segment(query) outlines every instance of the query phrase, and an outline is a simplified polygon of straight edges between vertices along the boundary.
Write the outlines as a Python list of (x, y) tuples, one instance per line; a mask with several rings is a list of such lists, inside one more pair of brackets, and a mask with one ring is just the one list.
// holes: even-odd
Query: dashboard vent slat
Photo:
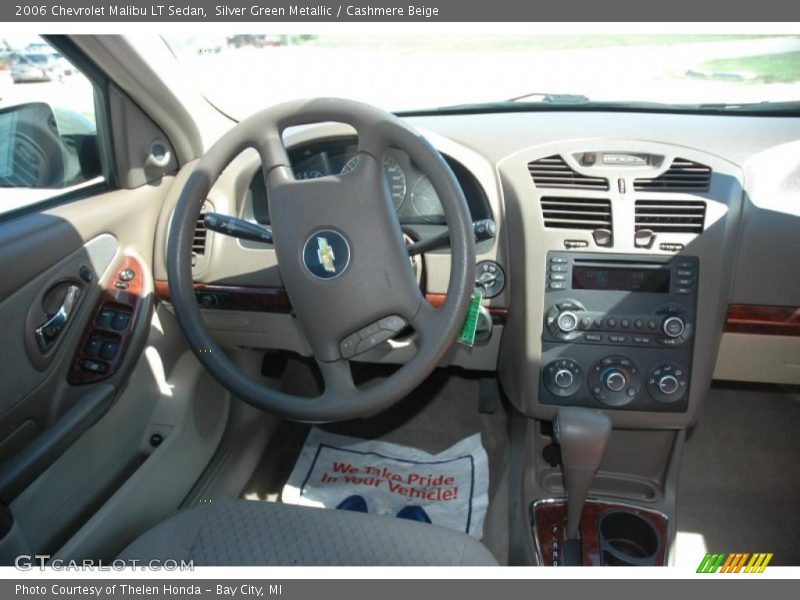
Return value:
[(704, 229), (706, 206), (705, 201), (677, 200), (636, 200), (635, 205), (635, 231), (647, 229), (659, 233), (689, 233), (700, 234)]
[(559, 154), (528, 162), (528, 169), (535, 186), (539, 188), (573, 189), (588, 190), (598, 190), (605, 191), (609, 189), (609, 184), (606, 178), (587, 176), (574, 171)]
[(634, 190), (639, 191), (666, 192), (706, 192), (709, 188), (712, 171), (710, 167), (682, 158), (675, 158), (667, 171), (654, 178), (640, 178), (634, 180)]
[(579, 229), (593, 230), (598, 229), (611, 229), (612, 217), (610, 199), (556, 197), (542, 197), (540, 201), (545, 227), (550, 228)]
[(192, 245), (192, 252), (196, 255), (204, 255), (206, 250), (207, 234), (208, 233), (204, 223), (204, 219), (207, 212), (212, 212), (213, 210), (208, 203), (205, 203), (202, 208), (197, 221), (195, 227)]

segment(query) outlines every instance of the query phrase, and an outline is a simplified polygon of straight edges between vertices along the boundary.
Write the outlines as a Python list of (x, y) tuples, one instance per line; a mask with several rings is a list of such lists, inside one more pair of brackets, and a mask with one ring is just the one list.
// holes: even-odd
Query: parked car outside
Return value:
[(37, 81), (52, 81), (62, 78), (64, 74), (64, 68), (51, 55), (43, 53), (28, 53), (16, 55), (12, 60), (11, 67), (11, 76), (14, 83)]

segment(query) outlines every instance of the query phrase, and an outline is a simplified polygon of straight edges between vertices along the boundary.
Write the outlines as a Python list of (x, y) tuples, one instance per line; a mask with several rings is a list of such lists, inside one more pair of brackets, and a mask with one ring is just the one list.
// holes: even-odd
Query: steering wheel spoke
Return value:
[(423, 338), (429, 335), (438, 333), (438, 310), (426, 301), (423, 296), (415, 314), (410, 318), (410, 323), (417, 335)]
[(323, 397), (332, 400), (350, 397), (357, 389), (353, 380), (352, 373), (349, 361), (345, 359), (339, 359), (332, 361), (321, 361), (317, 358), (317, 363), (323, 378), (324, 388)]

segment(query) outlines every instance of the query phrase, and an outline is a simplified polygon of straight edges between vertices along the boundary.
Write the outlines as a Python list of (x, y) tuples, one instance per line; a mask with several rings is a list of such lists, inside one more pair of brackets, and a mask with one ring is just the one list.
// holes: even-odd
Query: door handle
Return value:
[(40, 352), (45, 353), (55, 342), (66, 327), (72, 314), (80, 294), (80, 288), (76, 285), (70, 285), (67, 289), (67, 291), (61, 306), (49, 319), (35, 330), (35, 337)]

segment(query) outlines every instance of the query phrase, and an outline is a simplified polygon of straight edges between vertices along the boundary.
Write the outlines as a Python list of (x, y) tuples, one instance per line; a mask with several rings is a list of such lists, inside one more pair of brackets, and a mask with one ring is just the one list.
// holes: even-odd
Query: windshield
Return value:
[(237, 120), (276, 102), (301, 97), (335, 96), (357, 99), (393, 111), (421, 110), (460, 104), (489, 103), (512, 100), (558, 104), (593, 101), (625, 104), (651, 102), (675, 106), (800, 101), (800, 36), (710, 35), (548, 35), (544, 36), (450, 35), (248, 35), (205, 37), (164, 37), (176, 57), (198, 82), (209, 101)]

